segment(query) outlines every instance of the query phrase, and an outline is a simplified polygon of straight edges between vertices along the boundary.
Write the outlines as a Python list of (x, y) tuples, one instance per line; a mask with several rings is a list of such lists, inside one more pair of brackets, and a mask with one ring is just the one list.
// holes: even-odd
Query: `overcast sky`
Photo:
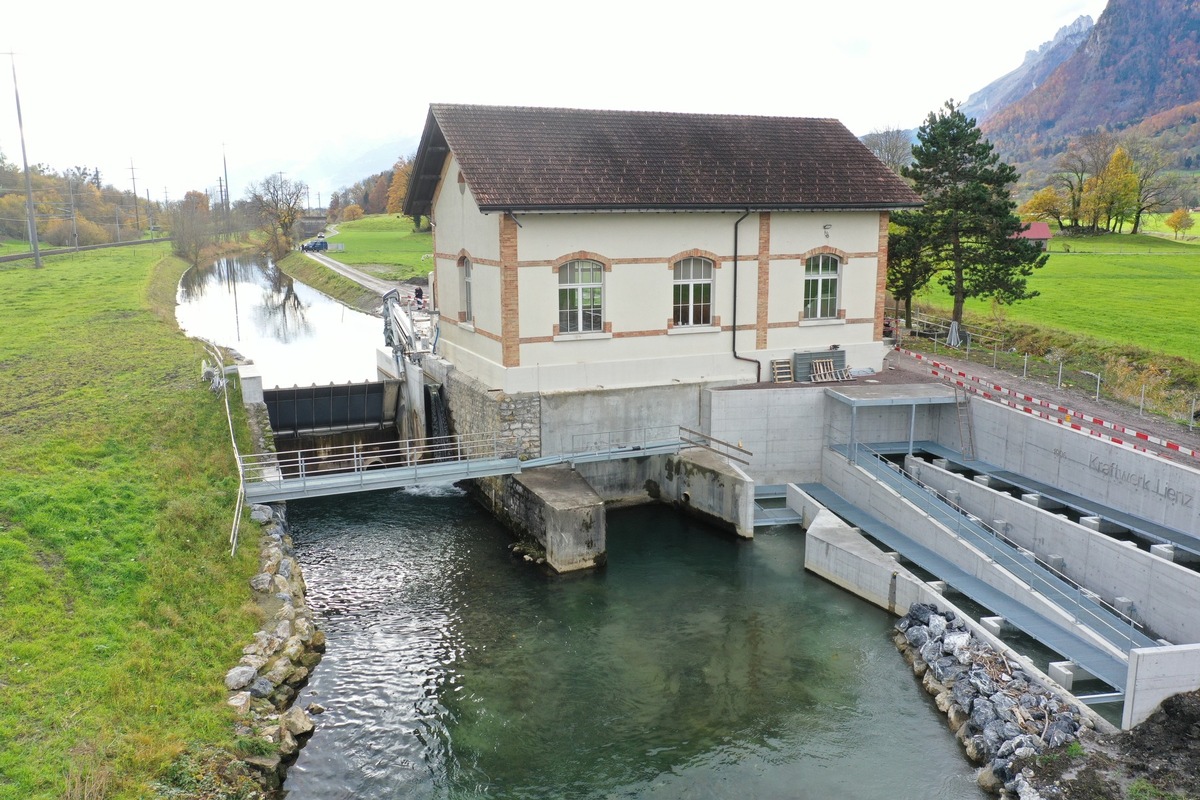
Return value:
[[(0, 15), (0, 50), (14, 51), (29, 161), (62, 171), (71, 166), (99, 167), (105, 183), (132, 189), (131, 161), (139, 197), (179, 199), (187, 189), (215, 189), (226, 155), (233, 198), (243, 197), (248, 184), (276, 171), (309, 184), (311, 203), (415, 150), (430, 102), (776, 115), (838, 118), (857, 135), (889, 127), (913, 127), (947, 99), (961, 100), (1020, 64), (1026, 54), (1082, 14), (1098, 20), (1107, 0), (1007, 0), (1000, 4), (959, 0), (793, 0), (736, 2), (611, 0), (605, 2), (441, 0), (339, 3), (210, 0), (194, 3), (75, 0), (13, 0)], [(19, 166), (22, 157), (8, 60), (0, 77), (0, 152)]]

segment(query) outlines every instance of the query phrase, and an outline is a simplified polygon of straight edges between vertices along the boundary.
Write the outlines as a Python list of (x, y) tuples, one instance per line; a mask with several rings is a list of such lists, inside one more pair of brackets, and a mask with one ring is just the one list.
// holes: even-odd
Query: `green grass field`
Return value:
[[(1196, 320), (1200, 317), (1200, 247), (1155, 236), (1109, 235), (1055, 240), (1048, 263), (1029, 278), (1029, 287), (1040, 293), (1038, 297), (1003, 308), (1003, 318), (1094, 338), (1117, 345), (1131, 345), (1200, 362), (1200, 344), (1197, 340)], [(921, 303), (942, 309), (950, 308), (949, 298), (940, 287), (932, 287), (921, 297)], [(967, 302), (966, 309), (984, 320), (992, 316), (991, 301), (976, 298)], [(1070, 253), (1061, 251), (1064, 243), (1070, 246)]]
[(37, 270), (28, 261), (0, 264), (0, 488), (0, 789), (0, 798), (141, 798), (183, 750), (206, 746), (233, 747), (233, 727), (222, 679), (258, 626), (246, 583), (256, 570), (256, 548), (244, 545), (231, 559), (227, 543), (238, 484), (223, 403), (199, 380), (203, 348), (174, 327), (175, 291), (184, 266), (163, 245), (51, 257)]
[(338, 233), (329, 237), (329, 242), (344, 244), (346, 250), (329, 253), (333, 257), (346, 264), (361, 268), (388, 280), (399, 281), (426, 275), (432, 268), (432, 261), (423, 257), (432, 252), (432, 233), (414, 233), (412, 218), (393, 215), (374, 215), (355, 221), (336, 224)]

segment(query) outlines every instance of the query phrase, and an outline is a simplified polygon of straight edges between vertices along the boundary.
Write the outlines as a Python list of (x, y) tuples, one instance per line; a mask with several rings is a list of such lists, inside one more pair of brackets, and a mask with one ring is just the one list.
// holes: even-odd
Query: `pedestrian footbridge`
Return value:
[(494, 433), (312, 448), (284, 453), (266, 453), (238, 456), (246, 501), (262, 503), (434, 484), (450, 484), (464, 480), (519, 473), (525, 470), (561, 464), (575, 464), (678, 453), (683, 447), (702, 446), (739, 461), (749, 455), (746, 451), (688, 428), (673, 426), (577, 435), (570, 453), (534, 458), (522, 457), (522, 442), (516, 437)]

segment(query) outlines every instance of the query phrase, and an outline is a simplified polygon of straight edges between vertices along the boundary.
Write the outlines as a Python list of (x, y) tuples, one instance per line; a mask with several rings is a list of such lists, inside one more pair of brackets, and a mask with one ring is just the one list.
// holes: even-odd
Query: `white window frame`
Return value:
[(558, 270), (558, 302), (559, 320), (558, 334), (580, 334), (601, 333), (604, 329), (604, 264), (590, 259), (576, 259), (562, 264)]
[[(672, 309), (673, 325), (679, 327), (706, 327), (712, 325), (713, 314), (714, 264), (712, 259), (694, 256), (681, 259), (673, 264)], [(697, 299), (697, 294), (706, 294), (702, 299)]]
[(473, 324), (472, 275), (473, 266), (470, 258), (464, 257), (460, 258), (459, 265), (462, 270), (461, 280), (462, 292), (462, 302), (465, 322)]
[(805, 262), (802, 314), (803, 319), (838, 319), (840, 280), (842, 259), (835, 255), (823, 253), (808, 257)]

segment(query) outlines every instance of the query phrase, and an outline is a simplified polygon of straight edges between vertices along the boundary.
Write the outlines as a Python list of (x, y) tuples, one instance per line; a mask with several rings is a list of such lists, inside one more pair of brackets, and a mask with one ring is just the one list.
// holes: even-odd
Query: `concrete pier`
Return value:
[(606, 548), (606, 520), (603, 500), (574, 469), (564, 466), (533, 470), (497, 481), (496, 492), (490, 495), (493, 514), (520, 537), (534, 540), (544, 549), (546, 564), (558, 572), (566, 572), (595, 567), (604, 563)]

